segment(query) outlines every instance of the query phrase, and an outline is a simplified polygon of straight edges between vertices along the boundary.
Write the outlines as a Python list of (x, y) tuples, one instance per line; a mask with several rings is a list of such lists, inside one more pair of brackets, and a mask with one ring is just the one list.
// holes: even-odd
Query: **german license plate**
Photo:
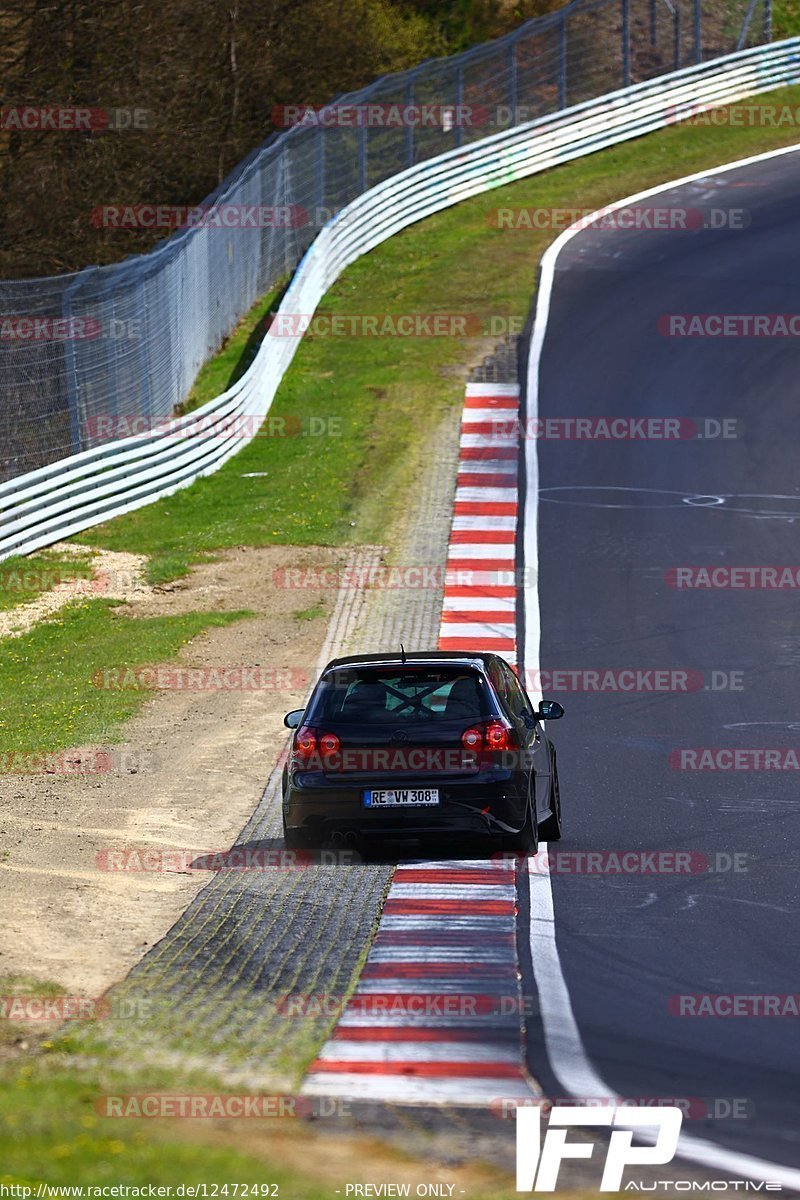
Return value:
[(415, 789), (383, 789), (365, 790), (364, 795), (364, 807), (393, 807), (434, 806), (439, 804), (439, 789), (427, 788)]

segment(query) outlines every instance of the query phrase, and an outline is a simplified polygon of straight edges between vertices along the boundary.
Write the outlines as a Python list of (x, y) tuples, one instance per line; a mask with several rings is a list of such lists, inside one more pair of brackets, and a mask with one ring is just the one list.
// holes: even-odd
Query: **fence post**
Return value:
[(750, 25), (756, 6), (757, 0), (750, 0), (744, 19), (736, 47), (737, 51), (743, 49), (746, 43)]
[(455, 97), (456, 107), (454, 127), (455, 140), (455, 148), (461, 148), (463, 141), (462, 122), (463, 118), (464, 96), (464, 89), (463, 66), (459, 63), (456, 72), (456, 80)]
[(649, 24), (650, 42), (651, 46), (655, 47), (657, 43), (657, 35), (656, 0), (649, 0)]
[(517, 118), (518, 96), (517, 45), (517, 40), (515, 37), (511, 42), (509, 48), (509, 93), (508, 100), (511, 117), (509, 127), (515, 126), (518, 122)]
[[(74, 338), (68, 336), (64, 345), (66, 376), (67, 405), (69, 418), (71, 454), (79, 454), (82, 448), (80, 413), (80, 385), (78, 379)], [(73, 316), (73, 296), (82, 284), (85, 272), (80, 271), (65, 290), (62, 297), (62, 313), (67, 323), (67, 332), (71, 332), (70, 322)]]
[[(292, 148), (292, 143), (290, 141), (285, 148), (280, 161), (280, 205), (284, 212), (288, 211), (292, 199), (291, 192), (290, 167)], [(281, 228), (284, 256), (284, 273), (288, 275), (294, 270), (300, 257), (297, 252), (296, 237), (291, 224), (284, 224)]]
[(631, 82), (631, 50), (630, 27), (630, 0), (621, 0), (622, 34), (622, 65), (623, 87), (629, 87)]
[(682, 32), (680, 7), (676, 4), (674, 12), (674, 35), (675, 41), (674, 70), (680, 69), (681, 63), (681, 42)]
[(558, 79), (559, 109), (567, 108), (567, 36), (566, 15), (562, 14), (558, 29)]
[(325, 187), (325, 144), (326, 130), (324, 126), (320, 125), (317, 130), (317, 150), (315, 164), (315, 188), (317, 199), (317, 212), (314, 216), (314, 228), (317, 228), (317, 218), (325, 207), (325, 198), (326, 194)]
[(700, 6), (701, 0), (693, 0), (693, 29), (694, 51), (694, 61), (699, 64), (702, 60), (701, 18), (701, 10)]
[(367, 190), (367, 128), (363, 121), (358, 128), (358, 155), (359, 177), (359, 195)]
[(409, 117), (409, 111), (414, 102), (414, 81), (412, 76), (407, 82), (405, 91), (406, 151), (407, 166), (410, 167), (414, 165), (414, 130)]
[(763, 27), (764, 42), (771, 42), (772, 38), (772, 0), (764, 0)]
[[(111, 404), (110, 406), (115, 419), (119, 416), (118, 352), (116, 337), (112, 338), (112, 322), (117, 319), (109, 315), (106, 320), (107, 331), (106, 336), (111, 339), (108, 346), (111, 391), (110, 392)], [(113, 289), (107, 285), (105, 291), (108, 298), (107, 306), (109, 310), (113, 312)], [(128, 328), (123, 335), (124, 341), (133, 336), (142, 336), (141, 326), (135, 331)]]
[[(148, 338), (146, 333), (147, 313), (144, 288), (146, 275), (139, 282), (137, 286), (136, 304), (138, 317), (139, 355), (140, 368), (139, 395), (141, 406), (136, 416), (143, 416), (146, 421), (145, 427), (149, 428), (152, 424), (153, 409), (152, 396), (152, 382), (149, 367), (150, 359)], [(180, 398), (175, 396), (172, 402), (177, 403)], [(116, 415), (118, 406), (115, 400), (114, 410)]]

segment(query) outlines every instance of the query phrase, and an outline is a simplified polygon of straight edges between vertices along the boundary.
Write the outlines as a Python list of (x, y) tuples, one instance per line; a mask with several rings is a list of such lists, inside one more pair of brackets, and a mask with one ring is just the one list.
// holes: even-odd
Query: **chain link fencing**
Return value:
[(292, 273), (322, 225), (367, 189), (410, 166), (492, 134), (603, 95), (618, 88), (770, 40), (770, 0), (574, 0), (563, 9), (525, 24), (511, 34), (453, 57), (430, 61), (334, 100), (317, 112), (283, 113), (285, 122), (302, 121), (271, 137), (242, 163), (196, 210), (191, 222), (146, 253), (112, 265), (56, 277), (0, 282), (0, 482), (104, 443), (149, 429), (170, 418), (189, 393), (199, 370), (258, 298)]

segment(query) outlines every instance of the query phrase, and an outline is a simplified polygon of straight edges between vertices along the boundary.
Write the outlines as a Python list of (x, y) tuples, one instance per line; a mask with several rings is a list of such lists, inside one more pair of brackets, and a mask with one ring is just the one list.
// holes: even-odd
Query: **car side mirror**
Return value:
[(564, 716), (565, 711), (562, 705), (558, 701), (542, 699), (539, 704), (536, 716), (543, 720), (554, 720), (559, 719)]
[(300, 726), (304, 713), (305, 709), (296, 709), (298, 710), (293, 710), (285, 715), (283, 721), (284, 725), (290, 729), (295, 729)]

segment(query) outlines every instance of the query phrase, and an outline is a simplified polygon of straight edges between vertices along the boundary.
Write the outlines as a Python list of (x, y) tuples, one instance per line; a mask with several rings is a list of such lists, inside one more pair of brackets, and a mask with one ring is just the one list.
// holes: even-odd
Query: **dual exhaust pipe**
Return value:
[(354, 848), (358, 843), (358, 836), (355, 831), (349, 831), (335, 830), (330, 834), (329, 841), (330, 845), (335, 848)]

